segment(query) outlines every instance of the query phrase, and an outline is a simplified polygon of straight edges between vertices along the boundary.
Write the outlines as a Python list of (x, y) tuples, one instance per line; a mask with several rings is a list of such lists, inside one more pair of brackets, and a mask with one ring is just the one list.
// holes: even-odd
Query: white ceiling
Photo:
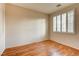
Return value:
[(44, 13), (49, 14), (61, 9), (62, 8), (72, 5), (72, 3), (61, 3), (62, 6), (58, 7), (55, 6), (60, 3), (14, 3), (14, 5), (20, 6), (26, 8), (34, 10), (40, 12)]

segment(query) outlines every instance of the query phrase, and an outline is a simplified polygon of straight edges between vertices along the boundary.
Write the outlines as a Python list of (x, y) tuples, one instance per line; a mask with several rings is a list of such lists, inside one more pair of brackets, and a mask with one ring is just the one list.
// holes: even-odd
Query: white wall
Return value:
[(6, 26), (6, 48), (13, 47), (26, 44), (37, 42), (47, 39), (47, 26), (46, 28), (47, 24), (47, 15), (41, 13), (35, 12), (31, 10), (26, 9), (24, 8), (9, 4), (6, 4), (6, 18), (5, 22)]
[(1, 55), (5, 48), (5, 40), (4, 37), (5, 39), (4, 34), (4, 17), (5, 19), (4, 14), (4, 5), (2, 4), (0, 4), (0, 53)]
[[(66, 45), (79, 50), (79, 4), (76, 5), (72, 6), (71, 6), (63, 9), (52, 14), (51, 13), (50, 24), (50, 39), (62, 44)], [(52, 25), (53, 22), (52, 17), (57, 14), (60, 13), (65, 12), (72, 9), (75, 8), (75, 34), (63, 33), (61, 33), (53, 32), (53, 23)], [(62, 10), (63, 10), (63, 11), (62, 12)]]

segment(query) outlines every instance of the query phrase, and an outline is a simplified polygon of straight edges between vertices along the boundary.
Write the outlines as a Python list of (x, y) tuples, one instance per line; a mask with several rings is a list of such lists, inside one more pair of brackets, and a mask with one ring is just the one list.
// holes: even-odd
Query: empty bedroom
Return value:
[[(7, 3), (1, 4), (0, 2), (0, 39), (1, 37), (0, 42), (0, 55), (3, 56), (79, 56), (79, 4), (77, 3)], [(4, 37), (5, 35), (5, 39)]]

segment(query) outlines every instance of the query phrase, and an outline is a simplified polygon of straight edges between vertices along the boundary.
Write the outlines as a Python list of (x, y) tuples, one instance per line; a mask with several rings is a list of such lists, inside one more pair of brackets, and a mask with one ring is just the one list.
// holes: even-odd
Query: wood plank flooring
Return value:
[(46, 41), (39, 42), (27, 45), (16, 47), (11, 48), (7, 48), (3, 53), (2, 56), (79, 56), (79, 50), (77, 50), (73, 48), (60, 44), (56, 42), (50, 40), (46, 40)]

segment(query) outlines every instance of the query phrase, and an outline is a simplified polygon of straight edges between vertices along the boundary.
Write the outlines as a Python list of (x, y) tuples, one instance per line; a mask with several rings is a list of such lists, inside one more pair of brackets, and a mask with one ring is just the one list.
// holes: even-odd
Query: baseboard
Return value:
[(50, 40), (53, 41), (59, 44), (66, 46), (79, 51), (79, 49), (75, 48), (65, 44), (63, 44), (54, 40)]
[(0, 57), (2, 53), (3, 52), (0, 52)]
[(0, 52), (0, 56), (1, 56), (3, 52)]
[(18, 44), (12, 47), (5, 48), (5, 50), (18, 47), (21, 46), (28, 45), (39, 42), (44, 41), (49, 39), (44, 39), (42, 40), (41, 40), (30, 42), (22, 44)]
[(5, 50), (6, 49), (4, 49), (1, 53), (0, 51), (0, 57)]

